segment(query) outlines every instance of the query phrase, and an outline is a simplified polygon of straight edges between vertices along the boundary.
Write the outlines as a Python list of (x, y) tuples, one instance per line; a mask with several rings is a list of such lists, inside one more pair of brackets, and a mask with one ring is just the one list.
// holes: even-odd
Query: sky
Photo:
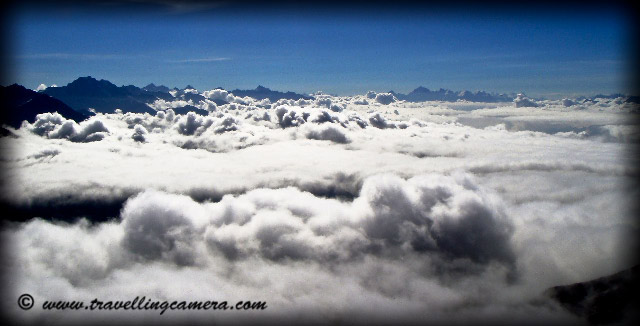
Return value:
[(108, 80), (120, 86), (132, 84), (141, 87), (151, 83), (181, 88), (189, 84), (201, 90), (222, 87), (226, 89), (251, 89), (261, 85), (277, 90), (309, 93), (321, 90), (336, 95), (362, 94), (369, 90), (407, 93), (419, 86), (462, 90), (516, 93), (552, 98), (560, 96), (631, 93), (631, 20), (617, 7), (560, 8), (545, 10), (530, 10), (524, 7), (499, 10), (494, 7), (476, 8), (389, 6), (360, 8), (356, 5), (341, 7), (335, 4), (322, 7), (252, 7), (253, 3), (228, 5), (205, 2), (189, 6), (168, 5), (164, 7), (139, 5), (122, 8), (36, 5), (15, 8), (8, 14), (7, 45), (7, 84), (16, 83), (35, 89), (39, 84), (63, 86), (83, 75)]

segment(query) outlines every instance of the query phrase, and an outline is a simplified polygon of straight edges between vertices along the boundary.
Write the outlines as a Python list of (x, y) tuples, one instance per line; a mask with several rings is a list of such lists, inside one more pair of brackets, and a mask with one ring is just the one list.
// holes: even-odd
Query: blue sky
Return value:
[(361, 94), (368, 90), (408, 92), (417, 87), (481, 90), (496, 92), (524, 92), (528, 95), (550, 97), (621, 92), (630, 94), (632, 23), (618, 8), (576, 11), (568, 9), (527, 12), (522, 10), (467, 10), (448, 8), (411, 7), (370, 9), (330, 7), (317, 10), (312, 7), (276, 10), (251, 9), (238, 6), (230, 8), (209, 8), (205, 11), (173, 10), (83, 10), (79, 8), (21, 8), (11, 12), (8, 32), (9, 58), (8, 80), (35, 89), (40, 83), (64, 85), (79, 77), (88, 75), (118, 84), (142, 86), (151, 83), (181, 87), (190, 84), (201, 90), (217, 87), (247, 89), (262, 85), (278, 90), (309, 92), (320, 90), (339, 95)]

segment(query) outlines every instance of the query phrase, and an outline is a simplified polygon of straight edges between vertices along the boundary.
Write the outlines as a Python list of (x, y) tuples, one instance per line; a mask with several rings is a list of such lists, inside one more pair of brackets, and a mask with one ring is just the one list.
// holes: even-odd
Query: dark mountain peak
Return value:
[(640, 97), (638, 96), (629, 96), (625, 102), (628, 103), (633, 103), (640, 104)]
[(424, 93), (431, 92), (428, 88), (421, 86), (418, 87), (411, 92), (412, 93)]
[(85, 77), (80, 77), (78, 78), (74, 81), (71, 83), (76, 82), (95, 82), (99, 81), (91, 76), (87, 76)]
[(241, 97), (248, 96), (260, 100), (267, 98), (272, 102), (274, 102), (280, 99), (290, 99), (294, 100), (303, 99), (312, 99), (311, 97), (289, 91), (285, 92), (275, 91), (261, 85), (259, 85), (256, 89), (250, 90), (244, 90), (236, 89), (230, 92), (235, 95)]
[(466, 100), (476, 102), (506, 102), (513, 100), (513, 97), (502, 94), (497, 95), (488, 93), (483, 91), (476, 91), (472, 92), (467, 90), (459, 91), (453, 91), (448, 89), (440, 88), (437, 90), (431, 90), (423, 86), (419, 86), (408, 94), (407, 95), (401, 94), (394, 94), (399, 99), (411, 102), (432, 101), (449, 101)]
[[(66, 89), (70, 91), (79, 92), (84, 92), (89, 95), (89, 94), (102, 93), (106, 92), (109, 93), (117, 91), (118, 87), (114, 84), (104, 79), (98, 80), (90, 76), (85, 77), (81, 77), (66, 85)], [(63, 89), (62, 87), (57, 89)], [(47, 89), (45, 92), (49, 91)]]
[(19, 106), (27, 102), (33, 97), (33, 93), (39, 94), (32, 90), (26, 88), (21, 85), (15, 83), (7, 87), (0, 86), (2, 88), (3, 98), (4, 104), (14, 107)]
[(151, 83), (141, 89), (150, 92), (158, 92), (169, 93), (170, 89), (167, 87), (163, 85), (156, 85), (152, 83)]
[(619, 93), (614, 93), (612, 94), (606, 95), (602, 94), (598, 94), (593, 97), (595, 99), (601, 98), (610, 99), (614, 99), (620, 97), (627, 97), (623, 94)]
[(190, 85), (188, 85), (184, 88), (183, 89), (183, 90), (190, 89), (196, 89), (196, 88)]
[[(14, 84), (4, 87), (6, 90), (22, 92), (25, 91), (29, 91), (29, 90), (21, 85), (14, 83)], [(1, 85), (0, 87), (2, 87)]]
[(636, 265), (630, 268), (614, 274), (583, 282), (566, 285), (555, 286), (546, 290), (544, 294), (552, 298), (574, 315), (585, 318), (591, 325), (618, 324), (628, 324), (629, 320), (638, 319), (634, 309), (640, 300), (638, 276), (640, 272), (640, 266)]
[(105, 79), (98, 80), (90, 76), (85, 76), (87, 77), (80, 77), (75, 80), (67, 85), (67, 86), (78, 85), (93, 85), (108, 86), (112, 86), (118, 87)]
[[(117, 107), (126, 112), (142, 112), (155, 113), (145, 104), (151, 102), (163, 94), (157, 93), (149, 93), (135, 86), (131, 85), (119, 87), (106, 80), (98, 80), (90, 76), (79, 78), (65, 86), (45, 89), (43, 93), (61, 100), (75, 110), (84, 114), (90, 115), (90, 108), (102, 113), (112, 113)], [(165, 97), (171, 97), (167, 93)]]
[(48, 95), (31, 90), (17, 84), (15, 84), (5, 87), (0, 86), (0, 94), (3, 99), (4, 106), (0, 112), (0, 123), (5, 123), (13, 127), (18, 128), (25, 119), (32, 124), (38, 114), (49, 112), (57, 112), (66, 118), (74, 120), (78, 122), (84, 120), (85, 116), (75, 111), (71, 108), (61, 101)]

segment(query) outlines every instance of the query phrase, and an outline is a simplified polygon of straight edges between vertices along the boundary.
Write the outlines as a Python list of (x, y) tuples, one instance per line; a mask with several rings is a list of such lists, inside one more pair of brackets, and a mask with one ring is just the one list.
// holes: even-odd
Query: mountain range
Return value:
[(256, 89), (252, 90), (244, 90), (236, 89), (230, 92), (236, 96), (244, 97), (248, 96), (258, 100), (262, 100), (266, 98), (272, 102), (276, 102), (280, 99), (287, 99), (296, 100), (303, 99), (310, 100), (314, 98), (307, 95), (298, 94), (290, 91), (286, 92), (273, 91), (263, 86), (259, 85)]
[[(155, 114), (155, 110), (148, 105), (158, 100), (163, 100), (169, 102), (180, 100), (196, 104), (206, 99), (204, 95), (197, 92), (193, 86), (189, 85), (182, 89), (168, 87), (151, 83), (142, 88), (131, 85), (125, 86), (118, 86), (106, 80), (99, 80), (89, 76), (81, 77), (63, 87), (50, 87), (38, 92), (33, 91), (16, 84), (1, 88), (4, 105), (0, 122), (18, 128), (23, 120), (34, 122), (36, 114), (56, 111), (67, 118), (80, 121), (96, 113), (112, 113), (117, 109), (127, 112)], [(515, 95), (489, 93), (482, 91), (471, 92), (467, 91), (456, 92), (446, 89), (432, 90), (421, 86), (406, 94), (390, 91), (397, 99), (411, 102), (434, 101), (452, 101), (463, 100), (475, 102), (509, 102), (514, 100)], [(299, 100), (297, 99), (313, 100), (313, 96), (300, 94), (289, 91), (285, 92), (275, 91), (263, 86), (259, 86), (255, 89), (247, 90), (234, 89), (230, 93), (236, 96), (243, 97), (248, 96), (258, 100), (269, 99), (272, 103), (282, 99)], [(185, 114), (190, 111), (203, 115), (209, 112), (192, 105), (187, 104), (173, 109), (178, 114)], [(229, 103), (222, 99), (208, 99), (220, 106)], [(638, 101), (637, 97), (631, 96), (626, 101)], [(608, 96), (619, 97), (620, 93)], [(603, 94), (599, 97), (608, 97)]]
[(408, 94), (395, 93), (394, 91), (390, 91), (389, 93), (393, 94), (397, 99), (412, 102), (435, 101), (450, 101), (465, 100), (473, 102), (512, 102), (516, 96), (504, 94), (494, 94), (481, 91), (472, 92), (467, 90), (458, 92), (446, 89), (433, 90), (420, 86), (412, 91)]
[(147, 91), (132, 85), (119, 87), (106, 80), (97, 80), (89, 76), (90, 77), (81, 77), (65, 86), (59, 87), (51, 87), (44, 89), (43, 93), (59, 99), (75, 110), (86, 115), (91, 115), (93, 110), (100, 113), (113, 113), (115, 109), (120, 109), (126, 112), (145, 113), (155, 114), (155, 111), (149, 107), (146, 103), (150, 103), (158, 99), (172, 100), (172, 96), (168, 93)]

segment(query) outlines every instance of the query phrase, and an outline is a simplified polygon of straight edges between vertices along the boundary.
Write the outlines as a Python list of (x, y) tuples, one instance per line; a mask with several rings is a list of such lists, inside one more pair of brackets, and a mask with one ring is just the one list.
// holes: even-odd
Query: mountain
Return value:
[(627, 97), (623, 94), (619, 93), (613, 93), (615, 94), (610, 94), (606, 95), (602, 94), (598, 94), (593, 97), (595, 99), (601, 98), (608, 99), (613, 99), (621, 97)]
[(184, 115), (188, 113), (189, 112), (193, 112), (200, 115), (206, 116), (210, 113), (208, 111), (189, 105), (185, 106), (171, 109), (173, 110), (175, 114), (179, 114)]
[(400, 100), (403, 100), (411, 102), (436, 101), (450, 101), (465, 100), (475, 102), (508, 102), (512, 101), (514, 97), (503, 94), (493, 94), (482, 91), (473, 92), (465, 90), (466, 91), (457, 92), (446, 89), (433, 90), (420, 86), (408, 94), (396, 93), (392, 91), (390, 92)]
[(66, 118), (74, 120), (77, 122), (84, 120), (86, 116), (76, 111), (61, 101), (48, 95), (36, 92), (17, 84), (5, 87), (0, 85), (0, 94), (3, 100), (3, 105), (0, 118), (2, 124), (7, 124), (15, 128), (19, 128), (23, 120), (27, 120), (31, 123), (35, 122), (36, 115), (48, 112), (57, 112)]
[(631, 103), (640, 104), (640, 97), (638, 96), (630, 96), (624, 101), (627, 103)]
[(584, 282), (568, 285), (556, 286), (546, 290), (545, 294), (557, 301), (566, 309), (575, 315), (585, 318), (591, 324), (609, 324), (614, 323), (631, 324), (629, 319), (637, 319), (638, 315), (633, 311), (639, 302), (639, 288), (638, 278), (640, 271), (640, 264), (629, 269), (607, 276)]
[(290, 99), (294, 100), (303, 99), (309, 100), (313, 98), (312, 97), (296, 93), (289, 91), (285, 93), (285, 92), (274, 91), (262, 86), (258, 86), (255, 90), (241, 90), (237, 89), (230, 92), (236, 96), (242, 97), (247, 96), (260, 100), (267, 98), (272, 102), (275, 102), (280, 99)]
[(112, 113), (116, 109), (120, 109), (125, 112), (148, 113), (154, 114), (156, 112), (144, 103), (151, 103), (157, 99), (173, 100), (173, 98), (170, 94), (162, 92), (144, 90), (132, 85), (119, 87), (106, 80), (97, 80), (89, 76), (90, 77), (81, 77), (63, 87), (51, 87), (44, 90), (43, 93), (59, 99), (77, 111), (87, 115), (91, 115), (90, 108), (93, 108), (96, 112), (105, 113)]
[(151, 83), (141, 89), (150, 92), (156, 92), (169, 93), (170, 91), (171, 90), (167, 87), (163, 85), (160, 85), (156, 86), (155, 84)]

